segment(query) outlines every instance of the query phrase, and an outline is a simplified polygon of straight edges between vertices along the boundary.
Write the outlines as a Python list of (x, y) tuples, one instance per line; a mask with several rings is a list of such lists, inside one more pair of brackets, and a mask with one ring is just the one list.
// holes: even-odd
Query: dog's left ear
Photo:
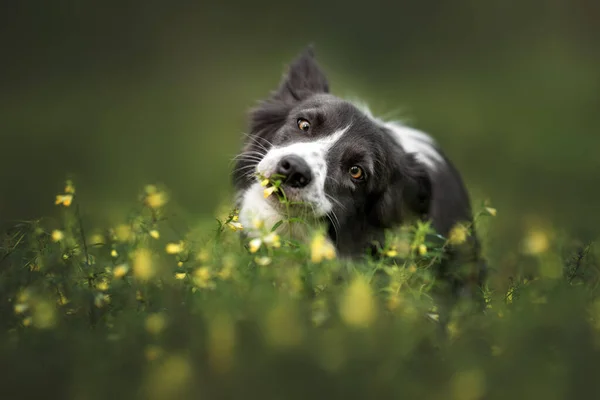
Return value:
[(311, 45), (306, 50), (297, 57), (290, 65), (287, 73), (284, 77), (277, 91), (275, 92), (273, 97), (286, 103), (293, 103), (304, 99), (314, 94), (329, 92), (329, 85), (325, 75), (315, 60), (314, 51)]
[(419, 161), (414, 153), (405, 155), (406, 167), (404, 174), (405, 178), (405, 184), (403, 192), (403, 198), (408, 211), (419, 217), (425, 217), (429, 214), (432, 198), (432, 181), (426, 167)]
[(387, 227), (393, 226), (403, 222), (409, 217), (426, 218), (429, 213), (432, 197), (432, 182), (430, 176), (425, 166), (419, 162), (415, 154), (407, 154), (403, 156), (403, 163), (394, 171), (398, 171), (394, 175), (383, 193), (379, 195), (374, 207), (371, 221), (376, 225)]

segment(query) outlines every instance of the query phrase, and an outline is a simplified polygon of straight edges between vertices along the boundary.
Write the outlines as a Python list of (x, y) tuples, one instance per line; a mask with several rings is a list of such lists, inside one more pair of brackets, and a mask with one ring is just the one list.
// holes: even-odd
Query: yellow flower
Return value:
[(335, 249), (333, 245), (322, 233), (319, 233), (313, 237), (311, 244), (311, 261), (314, 263), (318, 263), (325, 259), (330, 261), (336, 257), (336, 253)]
[(260, 182), (261, 186), (266, 187), (269, 183), (269, 179), (265, 179)]
[(523, 241), (523, 250), (526, 254), (535, 255), (543, 253), (547, 251), (549, 247), (549, 239), (546, 233), (541, 230), (531, 230), (528, 234)]
[(106, 280), (102, 280), (96, 284), (96, 288), (101, 291), (106, 291), (109, 289), (109, 285), (107, 281)]
[(270, 264), (272, 260), (271, 259), (270, 257), (265, 256), (263, 257), (256, 257), (255, 260), (256, 263), (261, 266), (266, 266)]
[(183, 262), (181, 261), (180, 260), (177, 264), (178, 267), (183, 267)]
[(125, 264), (120, 264), (114, 268), (113, 273), (114, 278), (120, 278), (124, 277), (127, 273), (129, 269), (129, 267)]
[(458, 245), (464, 243), (469, 235), (468, 228), (462, 224), (457, 224), (450, 230), (448, 240), (450, 244), (454, 245)]
[(128, 240), (132, 237), (132, 231), (130, 226), (125, 224), (121, 224), (115, 228), (115, 234), (118, 240), (122, 242), (124, 242)]
[(197, 286), (202, 288), (206, 288), (210, 286), (211, 272), (209, 268), (207, 267), (200, 267), (194, 271), (194, 279), (193, 277), (194, 282)]
[(133, 272), (136, 277), (141, 280), (147, 280), (151, 278), (155, 275), (155, 269), (153, 263), (152, 256), (151, 252), (147, 249), (142, 248), (135, 251), (133, 263)]
[(25, 327), (26, 325), (26, 327), (31, 325), (33, 320), (34, 319), (30, 316), (25, 318), (24, 318), (22, 322)]
[(64, 234), (62, 231), (58, 230), (54, 230), (51, 235), (51, 237), (54, 242), (58, 242), (64, 239)]
[(398, 253), (395, 249), (391, 248), (393, 249), (388, 250), (386, 253), (387, 256), (391, 258), (395, 257), (399, 254)]
[(239, 220), (239, 216), (238, 215), (235, 215), (232, 217), (232, 221), (237, 222)]
[(374, 320), (377, 312), (375, 299), (372, 293), (372, 289), (367, 281), (361, 277), (357, 277), (353, 281), (345, 291), (341, 299), (340, 310), (340, 316), (348, 325), (356, 327), (362, 327), (366, 326)]
[(145, 321), (145, 327), (148, 332), (152, 334), (157, 335), (161, 333), (164, 329), (166, 325), (166, 319), (164, 315), (160, 313), (155, 313), (148, 316)]
[(281, 246), (280, 239), (279, 235), (274, 232), (272, 232), (263, 238), (263, 240), (265, 244), (274, 248), (278, 248)]
[(16, 314), (21, 314), (25, 312), (29, 309), (29, 305), (23, 303), (22, 303), (15, 304), (14, 309), (14, 310)]
[(232, 221), (227, 224), (233, 231), (243, 230), (243, 227), (241, 223), (239, 222), (234, 222)]
[(154, 229), (152, 230), (150, 230), (149, 233), (150, 236), (155, 239), (159, 239), (160, 235), (158, 230)]
[(496, 216), (497, 214), (497, 210), (494, 208), (490, 207), (486, 207), (485, 209), (488, 213), (488, 214), (492, 216)]
[(117, 253), (116, 249), (113, 249), (111, 252), (111, 256), (115, 258), (118, 257), (118, 251)]
[(252, 253), (256, 253), (260, 248), (262, 244), (262, 240), (259, 238), (254, 238), (256, 239), (252, 239), (249, 243), (249, 251)]
[(145, 204), (149, 207), (153, 209), (157, 209), (163, 206), (167, 203), (168, 199), (167, 195), (164, 191), (160, 191), (153, 185), (147, 185), (146, 190)]
[(66, 194), (62, 195), (56, 195), (55, 205), (56, 204), (57, 205), (61, 204), (65, 206), (66, 207), (70, 206), (72, 204), (73, 196), (72, 194)]
[(422, 244), (420, 246), (419, 244), (418, 251), (420, 255), (425, 255), (427, 253), (427, 249), (426, 245)]
[(182, 273), (175, 273), (175, 279), (179, 280), (183, 280), (188, 275), (184, 272), (180, 272)]
[(264, 198), (267, 198), (273, 194), (273, 193), (277, 191), (277, 187), (273, 186), (266, 188), (263, 192)]
[(177, 254), (182, 252), (184, 248), (182, 241), (178, 243), (169, 243), (167, 244), (165, 249), (168, 254)]

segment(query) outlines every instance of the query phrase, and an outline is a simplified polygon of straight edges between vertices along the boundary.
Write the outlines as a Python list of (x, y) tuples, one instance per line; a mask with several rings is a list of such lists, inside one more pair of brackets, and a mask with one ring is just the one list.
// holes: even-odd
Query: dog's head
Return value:
[[(410, 147), (433, 149), (430, 139), (416, 131), (388, 124), (373, 118), (368, 111), (362, 111), (356, 106), (329, 93), (328, 81), (314, 59), (313, 51), (309, 48), (293, 62), (278, 89), (251, 112), (249, 135), (234, 170), (234, 181), (239, 194), (240, 219), (248, 225), (253, 218), (259, 218), (271, 225), (282, 219), (284, 209), (277, 196), (264, 197), (260, 183), (261, 177), (281, 176), (283, 192), (291, 203), (290, 209), (329, 222), (331, 238), (343, 254), (361, 251), (373, 240), (381, 239), (383, 229), (399, 224), (410, 215), (423, 215), (428, 213), (431, 194), (430, 163), (435, 162), (436, 153), (427, 158), (427, 151), (416, 154)], [(394, 129), (406, 129), (405, 134), (414, 137), (403, 145)]]

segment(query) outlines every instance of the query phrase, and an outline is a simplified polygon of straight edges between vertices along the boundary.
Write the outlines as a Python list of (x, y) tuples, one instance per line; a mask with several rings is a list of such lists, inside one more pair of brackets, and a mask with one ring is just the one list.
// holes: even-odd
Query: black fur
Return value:
[[(338, 226), (331, 224), (329, 232), (341, 255), (353, 257), (363, 255), (373, 242), (383, 242), (385, 229), (396, 227), (412, 216), (430, 220), (438, 233), (445, 236), (457, 222), (471, 222), (472, 216), (469, 198), (459, 173), (438, 148), (439, 153), (445, 162), (441, 167), (433, 170), (420, 163), (415, 155), (406, 152), (393, 138), (383, 125), (378, 123), (351, 104), (330, 94), (327, 79), (315, 61), (313, 52), (311, 48), (295, 59), (277, 90), (250, 113), (250, 131), (242, 153), (263, 153), (272, 146), (311, 140), (329, 135), (351, 123), (351, 128), (328, 152), (328, 174), (325, 186), (327, 194), (336, 200), (333, 204)], [(472, 293), (484, 278), (485, 269), (479, 255), (480, 251), (476, 236), (472, 234), (467, 242), (458, 248), (449, 248), (446, 260), (439, 273), (457, 295), (466, 288)], [(239, 193), (249, 187), (256, 179), (246, 172), (255, 161), (244, 159), (235, 165), (234, 184)], [(368, 178), (357, 183), (349, 180), (347, 170), (354, 163), (362, 165)], [(309, 118), (312, 122), (310, 135), (299, 135), (296, 124), (299, 117)], [(468, 272), (460, 278), (452, 277), (458, 265), (470, 265)]]

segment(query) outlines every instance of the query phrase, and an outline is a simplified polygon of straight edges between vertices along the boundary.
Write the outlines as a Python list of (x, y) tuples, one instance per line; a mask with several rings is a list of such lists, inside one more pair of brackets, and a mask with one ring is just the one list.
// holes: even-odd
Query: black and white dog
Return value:
[[(252, 236), (252, 220), (259, 219), (271, 226), (282, 219), (283, 208), (276, 196), (264, 197), (259, 175), (268, 177), (277, 174), (284, 177), (283, 188), (289, 200), (304, 203), (303, 210), (309, 209), (313, 217), (329, 220), (329, 236), (341, 258), (363, 255), (375, 243), (383, 243), (385, 229), (400, 226), (415, 217), (430, 220), (438, 233), (445, 236), (456, 223), (472, 221), (472, 216), (469, 198), (459, 174), (431, 137), (422, 132), (395, 122), (386, 122), (376, 118), (367, 110), (330, 94), (328, 82), (309, 48), (293, 62), (278, 89), (250, 113), (249, 133), (233, 174), (240, 220), (248, 235)], [(452, 259), (473, 265), (468, 273), (454, 289), (459, 291), (465, 280), (480, 285), (484, 270), (479, 254), (479, 245), (474, 233), (460, 249), (449, 249), (445, 270), (451, 268)], [(450, 276), (453, 271), (442, 271), (443, 275)]]

